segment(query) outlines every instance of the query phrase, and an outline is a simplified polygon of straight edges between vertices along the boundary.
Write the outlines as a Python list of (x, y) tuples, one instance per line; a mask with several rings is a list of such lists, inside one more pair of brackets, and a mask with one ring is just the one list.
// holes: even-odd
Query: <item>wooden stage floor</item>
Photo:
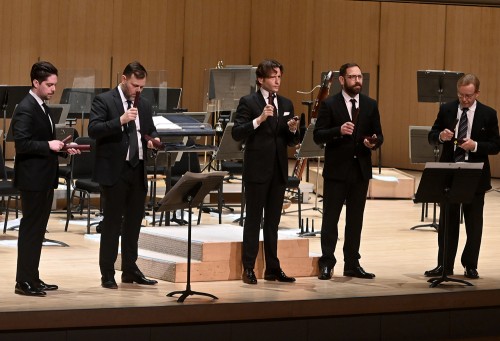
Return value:
[[(0, 340), (19, 339), (19, 335), (52, 335), (51, 340), (88, 339), (106, 330), (108, 334), (124, 339), (145, 340), (162, 339), (162, 330), (173, 338), (192, 339), (201, 334), (207, 339), (255, 339), (251, 337), (258, 327), (274, 340), (290, 334), (293, 340), (310, 339), (324, 335), (322, 328), (339, 339), (457, 339), (495, 339), (500, 333), (498, 319), (500, 312), (500, 193), (493, 191), (486, 194), (483, 241), (478, 270), (481, 279), (471, 281), (471, 287), (450, 283), (431, 289), (422, 273), (436, 265), (437, 247), (437, 234), (431, 227), (410, 231), (411, 226), (420, 224), (421, 205), (408, 200), (367, 200), (361, 251), (363, 268), (376, 274), (374, 281), (342, 277), (343, 217), (340, 223), (340, 238), (336, 254), (339, 260), (332, 281), (321, 281), (313, 277), (300, 278), (293, 284), (259, 281), (258, 285), (251, 286), (238, 281), (192, 283), (192, 290), (215, 294), (219, 299), (215, 301), (200, 295), (189, 296), (184, 303), (177, 303), (177, 298), (165, 297), (171, 291), (185, 289), (185, 284), (160, 281), (157, 286), (151, 287), (119, 283), (120, 271), (116, 274), (119, 290), (101, 289), (98, 262), (98, 242), (86, 233), (84, 224), (70, 224), (69, 231), (64, 233), (64, 214), (52, 214), (47, 238), (66, 242), (70, 247), (48, 246), (43, 247), (40, 269), (42, 279), (48, 283), (56, 283), (61, 288), (41, 298), (14, 295), (17, 231), (10, 231), (0, 237)], [(308, 204), (303, 204), (303, 216), (315, 221), (316, 230), (320, 228), (321, 214), (314, 208), (315, 200), (311, 197)], [(283, 215), (280, 231), (298, 232), (296, 212)], [(311, 252), (320, 253), (320, 240), (319, 236), (309, 238)], [(459, 256), (455, 265), (455, 278), (464, 278)], [(202, 224), (216, 224), (216, 218), (203, 213)], [(459, 255), (463, 248), (465, 233), (462, 225)], [(431, 222), (432, 211), (425, 222)], [(273, 326), (279, 324), (279, 334)], [(356, 327), (361, 321), (363, 328)]]

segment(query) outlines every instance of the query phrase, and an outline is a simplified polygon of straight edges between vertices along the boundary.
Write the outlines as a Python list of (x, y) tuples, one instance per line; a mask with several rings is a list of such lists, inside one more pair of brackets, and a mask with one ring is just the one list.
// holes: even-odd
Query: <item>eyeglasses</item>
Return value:
[(457, 93), (457, 96), (462, 99), (466, 99), (469, 100), (473, 98), (476, 94), (477, 93), (469, 94), (465, 94)]
[(345, 77), (351, 80), (356, 80), (354, 79), (361, 80), (363, 79), (363, 76), (361, 75), (346, 75)]

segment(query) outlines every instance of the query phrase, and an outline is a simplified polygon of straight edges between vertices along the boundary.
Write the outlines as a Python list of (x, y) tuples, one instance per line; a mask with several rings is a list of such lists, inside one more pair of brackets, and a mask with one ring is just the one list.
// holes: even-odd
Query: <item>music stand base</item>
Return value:
[(410, 230), (414, 230), (421, 227), (431, 227), (435, 229), (437, 232), (439, 228), (439, 224), (435, 223), (431, 223), (429, 224), (423, 224), (414, 226), (410, 228)]
[(69, 245), (63, 242), (55, 240), (44, 238), (43, 241), (43, 243), (50, 242), (48, 243), (53, 243), (63, 247), (69, 247)]
[(185, 289), (187, 290), (179, 291), (175, 291), (171, 292), (166, 295), (168, 297), (173, 297), (174, 295), (181, 294), (177, 301), (178, 303), (182, 303), (188, 296), (195, 295), (207, 296), (213, 299), (217, 299), (219, 298), (211, 294), (202, 292), (194, 291), (193, 291), (189, 289)]
[(469, 282), (464, 280), (447, 277), (446, 275), (442, 275), (444, 276), (429, 279), (427, 282), (431, 283), (430, 286), (431, 288), (435, 287), (439, 285), (443, 282), (451, 282), (460, 283), (468, 286), (472, 286), (474, 285)]

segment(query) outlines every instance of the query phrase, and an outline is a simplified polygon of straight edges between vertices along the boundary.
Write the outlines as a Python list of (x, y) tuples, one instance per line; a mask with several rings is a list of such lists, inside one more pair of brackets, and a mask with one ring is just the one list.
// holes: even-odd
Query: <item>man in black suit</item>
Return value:
[[(497, 115), (495, 110), (477, 101), (479, 94), (480, 82), (476, 75), (466, 74), (457, 81), (457, 90), (458, 100), (442, 105), (432, 128), (428, 135), (429, 143), (434, 145), (442, 143), (443, 147), (440, 162), (484, 162), (482, 173), (472, 202), (462, 205), (466, 228), (467, 240), (461, 258), (465, 277), (475, 279), (479, 277), (477, 270), (483, 226), (483, 212), (485, 192), (491, 188), (490, 180), (491, 176), (488, 156), (499, 153), (499, 131)], [(458, 246), (460, 218), (460, 204), (450, 204), (447, 228), (446, 259), (445, 266), (443, 266), (444, 254), (443, 256), (444, 244), (443, 228), (438, 230), (438, 267), (425, 272), (425, 277), (441, 276), (444, 270), (447, 275), (453, 274), (454, 264)], [(444, 210), (442, 210), (440, 216), (440, 225), (443, 226)]]
[(121, 82), (116, 88), (95, 97), (91, 109), (88, 130), (90, 137), (96, 139), (96, 159), (93, 179), (101, 185), (104, 218), (101, 223), (102, 229), (101, 233), (99, 262), (101, 273), (101, 285), (105, 288), (114, 289), (118, 287), (114, 277), (114, 265), (118, 254), (119, 238), (121, 233), (122, 272), (121, 282), (153, 285), (158, 282), (146, 278), (136, 265), (138, 254), (138, 240), (143, 217), (147, 185), (145, 162), (147, 148), (153, 148), (152, 141), (146, 141), (143, 135), (148, 135), (160, 141), (152, 119), (151, 106), (147, 99), (137, 97), (146, 84), (147, 71), (139, 62), (132, 62), (126, 66), (121, 77)]
[(372, 279), (376, 276), (372, 273), (365, 272), (358, 261), (361, 257), (359, 252), (364, 211), (369, 181), (372, 177), (371, 151), (379, 147), (383, 142), (383, 138), (378, 107), (376, 101), (360, 93), (362, 88), (363, 77), (360, 67), (354, 63), (349, 63), (341, 66), (339, 73), (339, 80), (342, 86), (341, 92), (326, 99), (321, 103), (314, 131), (314, 141), (318, 144), (325, 144), (325, 159), (323, 173), (324, 182), (323, 199), (324, 210), (321, 233), (321, 241), (322, 255), (318, 262), (320, 271), (318, 278), (322, 280), (331, 279), (336, 260), (334, 254), (338, 237), (338, 221), (345, 202), (346, 208), (345, 238), (343, 250), (344, 258), (344, 276)]
[[(18, 241), (18, 255), (15, 294), (34, 296), (45, 296), (47, 291), (59, 289), (57, 285), (44, 283), (40, 278), (38, 270), (44, 236), (52, 206), (54, 190), (58, 185), (58, 154), (64, 146), (63, 142), (55, 139), (55, 127), (49, 115), (49, 109), (43, 101), (51, 99), (55, 92), (58, 76), (58, 71), (50, 62), (43, 61), (33, 64), (31, 71), (32, 88), (16, 108), (11, 123), (16, 149), (14, 183), (21, 193), (22, 212), (23, 216), (20, 223)], [(80, 152), (74, 149), (69, 149), (68, 154), (75, 154)]]
[(280, 88), (283, 66), (275, 60), (264, 60), (258, 66), (256, 72), (256, 82), (259, 89), (254, 93), (241, 98), (238, 105), (231, 136), (237, 141), (245, 141), (243, 181), (245, 186), (246, 216), (243, 234), (243, 245), (242, 260), (244, 271), (242, 277), (243, 282), (250, 284), (257, 284), (257, 280), (254, 270), (255, 261), (258, 253), (260, 228), (263, 219), (264, 248), (266, 268), (264, 278), (271, 281), (294, 282), (295, 278), (286, 276), (281, 268), (277, 253), (278, 229), (288, 174), (287, 147), (296, 145), (299, 141), (300, 136), (297, 127), (297, 122), (294, 118), (294, 110), (293, 103), (288, 99), (280, 95), (276, 95)]

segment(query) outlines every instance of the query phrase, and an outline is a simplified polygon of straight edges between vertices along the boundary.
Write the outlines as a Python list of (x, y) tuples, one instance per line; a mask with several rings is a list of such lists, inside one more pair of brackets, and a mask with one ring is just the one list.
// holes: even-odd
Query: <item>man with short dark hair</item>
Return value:
[(262, 222), (264, 241), (265, 270), (264, 279), (269, 281), (294, 282), (295, 278), (287, 276), (281, 268), (277, 253), (278, 227), (280, 220), (288, 173), (287, 147), (296, 145), (300, 138), (294, 113), (293, 103), (289, 99), (277, 94), (280, 88), (283, 66), (275, 60), (264, 60), (258, 66), (256, 72), (256, 83), (259, 88), (256, 92), (241, 98), (238, 105), (231, 136), (237, 141), (245, 141), (243, 180), (245, 187), (246, 219), (244, 224), (242, 260), (244, 270), (242, 276), (243, 282), (249, 284), (257, 284), (257, 279), (254, 271), (254, 267), (259, 248), (259, 236)]
[[(49, 110), (44, 101), (51, 99), (55, 92), (58, 79), (58, 69), (50, 63), (45, 61), (41, 61), (33, 64), (30, 75), (32, 86), (30, 91), (16, 107), (11, 123), (16, 149), (14, 184), (21, 191), (22, 218), (20, 223), (18, 241), (18, 255), (15, 293), (20, 295), (37, 296), (45, 296), (47, 291), (59, 289), (57, 285), (44, 283), (40, 278), (38, 269), (43, 241), (52, 206), (54, 191), (58, 186), (58, 154), (65, 144), (61, 141), (55, 139), (55, 126), (50, 117)], [(66, 151), (70, 154), (76, 154), (81, 152), (71, 148)]]
[(151, 106), (145, 98), (138, 98), (146, 83), (147, 71), (139, 62), (132, 62), (126, 66), (122, 74), (120, 83), (116, 88), (95, 97), (91, 110), (88, 131), (90, 137), (96, 139), (96, 161), (92, 179), (101, 185), (104, 217), (102, 223), (99, 260), (102, 287), (115, 290), (118, 286), (114, 278), (114, 266), (118, 253), (119, 241), (121, 233), (122, 282), (155, 285), (157, 281), (146, 278), (136, 265), (138, 254), (138, 242), (141, 224), (144, 214), (144, 209), (147, 186), (145, 161), (147, 148), (153, 148), (152, 141), (146, 141), (144, 136), (148, 135), (160, 141), (152, 119)]

